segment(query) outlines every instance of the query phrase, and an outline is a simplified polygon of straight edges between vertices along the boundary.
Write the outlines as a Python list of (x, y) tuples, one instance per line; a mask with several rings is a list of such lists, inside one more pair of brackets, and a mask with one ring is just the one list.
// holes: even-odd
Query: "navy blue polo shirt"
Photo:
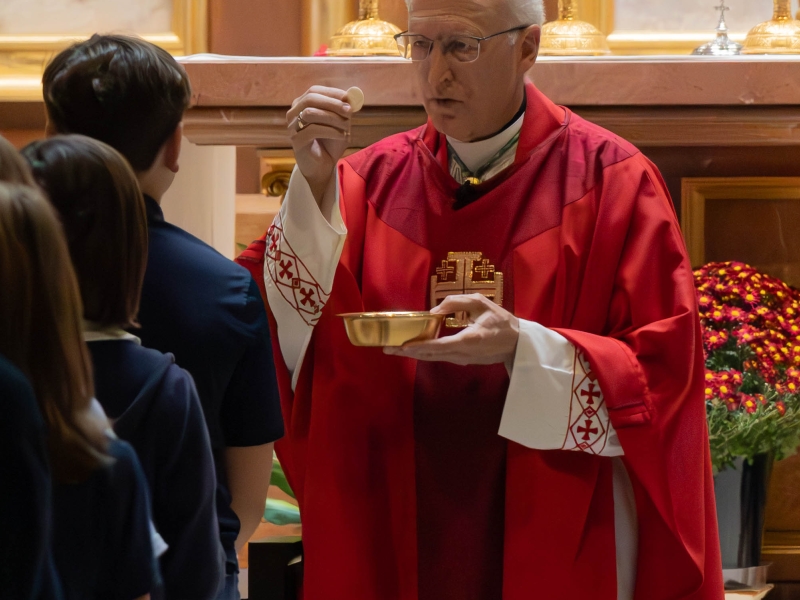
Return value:
[(224, 257), (208, 245), (181, 229), (164, 221), (160, 206), (151, 197), (145, 197), (148, 219), (149, 251), (138, 319), (142, 328), (134, 333), (141, 338), (143, 346), (174, 354), (177, 363), (193, 376), (207, 423), (217, 472), (217, 509), (222, 543), (227, 555), (228, 574), (238, 570), (234, 544), (240, 528), (239, 520), (231, 508), (224, 457), (224, 448), (255, 446), (275, 441), (283, 435), (283, 426), (266, 313), (257, 285), (247, 270)]
[(65, 600), (138, 598), (153, 591), (160, 579), (151, 541), (151, 526), (147, 483), (134, 450), (125, 442), (114, 439), (109, 442), (107, 453), (113, 460), (109, 465), (96, 468), (86, 481), (74, 484), (60, 483), (54, 484), (54, 551), (55, 563), (62, 582)]
[(190, 598), (194, 600), (212, 600), (225, 579), (225, 557), (221, 546), (215, 505), (216, 485), (215, 470), (205, 421), (193, 380), (188, 372), (175, 365), (174, 356), (140, 346), (134, 339), (89, 341), (88, 346), (92, 357), (96, 397), (113, 423), (115, 432), (135, 449), (150, 487), (153, 520), (157, 530), (169, 547), (159, 560), (165, 598)]
[(46, 450), (46, 429), (31, 386), (19, 370), (0, 355), (0, 449), (0, 598), (38, 599), (45, 600), (61, 598), (60, 584), (55, 571), (52, 554), (52, 528), (51, 481)]

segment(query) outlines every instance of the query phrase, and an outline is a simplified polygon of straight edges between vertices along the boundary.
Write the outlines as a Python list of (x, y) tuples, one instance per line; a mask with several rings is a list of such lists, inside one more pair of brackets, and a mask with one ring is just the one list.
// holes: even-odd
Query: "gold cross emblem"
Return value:
[[(481, 252), (451, 252), (436, 270), (436, 274), (431, 277), (430, 303), (432, 308), (441, 303), (447, 296), (461, 294), (480, 293), (502, 307), (503, 300), (503, 274), (497, 271), (488, 259), (484, 259)], [(457, 312), (454, 317), (447, 318), (445, 323), (447, 327), (466, 327), (469, 323), (465, 312)]]

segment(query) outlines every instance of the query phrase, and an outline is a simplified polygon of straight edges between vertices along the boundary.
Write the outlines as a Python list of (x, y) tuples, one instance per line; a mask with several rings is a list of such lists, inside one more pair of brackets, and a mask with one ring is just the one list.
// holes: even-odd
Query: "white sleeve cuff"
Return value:
[(501, 436), (532, 449), (549, 450), (574, 450), (609, 456), (623, 455), (598, 383), (585, 359), (568, 340), (559, 334), (536, 323), (520, 319), (519, 339), (511, 374), (511, 378), (499, 431)]
[(329, 296), (338, 263), (346, 237), (346, 230), (339, 205), (338, 182), (334, 176), (325, 195), (333, 194), (335, 198), (330, 223), (323, 215), (302, 173), (295, 167), (280, 211), (268, 232), (264, 275), (268, 302), (277, 322), (279, 344), (287, 367), (293, 375), (293, 387), (314, 327)]

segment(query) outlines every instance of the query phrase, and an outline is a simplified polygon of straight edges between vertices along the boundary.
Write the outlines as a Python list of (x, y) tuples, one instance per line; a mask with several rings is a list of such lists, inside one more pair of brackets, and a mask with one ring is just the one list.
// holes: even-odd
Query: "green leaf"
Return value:
[(295, 495), (290, 486), (281, 465), (276, 456), (273, 456), (273, 461), (271, 481), (271, 485), (274, 485), (291, 497), (295, 499)]
[(299, 508), (285, 501), (271, 498), (267, 498), (264, 514), (264, 519), (270, 523), (280, 526), (294, 524), (300, 524), (300, 515)]
[(249, 245), (238, 242), (236, 242), (236, 246), (239, 251), (243, 251), (247, 249)]

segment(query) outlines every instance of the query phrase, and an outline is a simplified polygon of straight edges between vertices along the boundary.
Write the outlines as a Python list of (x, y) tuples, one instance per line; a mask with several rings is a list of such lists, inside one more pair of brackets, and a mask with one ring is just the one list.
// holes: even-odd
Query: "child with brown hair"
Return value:
[(153, 553), (146, 481), (132, 447), (108, 435), (108, 421), (93, 398), (92, 372), (87, 348), (83, 340), (80, 296), (60, 224), (52, 208), (34, 187), (0, 183), (0, 332), (0, 353), (30, 380), (46, 427), (49, 460), (54, 481), (53, 508), (54, 537), (53, 551), (65, 598), (117, 598), (124, 600), (147, 598), (158, 576)]
[(216, 478), (207, 429), (193, 380), (188, 372), (176, 366), (174, 356), (140, 346), (139, 339), (124, 329), (138, 328), (137, 316), (147, 257), (147, 225), (143, 198), (133, 171), (120, 153), (102, 142), (80, 135), (66, 135), (32, 143), (22, 151), (32, 167), (35, 180), (46, 191), (63, 224), (84, 305), (84, 334), (92, 357), (96, 396), (113, 423), (115, 432), (135, 448), (150, 486), (155, 527), (168, 546), (160, 559), (164, 598), (187, 598), (209, 600), (215, 598), (224, 578), (225, 559), (220, 542), (215, 505)]
[(160, 202), (179, 168), (183, 114), (190, 104), (191, 92), (186, 72), (166, 51), (140, 39), (117, 35), (97, 35), (59, 53), (44, 71), (43, 88), (48, 134), (80, 133), (101, 140), (122, 153), (132, 166), (145, 198), (149, 239), (148, 259), (138, 318), (141, 328), (137, 332), (144, 346), (175, 354), (177, 362), (193, 375), (208, 426), (217, 474), (217, 510), (221, 540), (227, 556), (227, 578), (219, 599), (238, 599), (236, 549), (242, 546), (256, 529), (263, 514), (272, 462), (272, 443), (284, 434), (266, 315), (259, 289), (247, 270), (231, 262), (202, 241), (164, 220)]

